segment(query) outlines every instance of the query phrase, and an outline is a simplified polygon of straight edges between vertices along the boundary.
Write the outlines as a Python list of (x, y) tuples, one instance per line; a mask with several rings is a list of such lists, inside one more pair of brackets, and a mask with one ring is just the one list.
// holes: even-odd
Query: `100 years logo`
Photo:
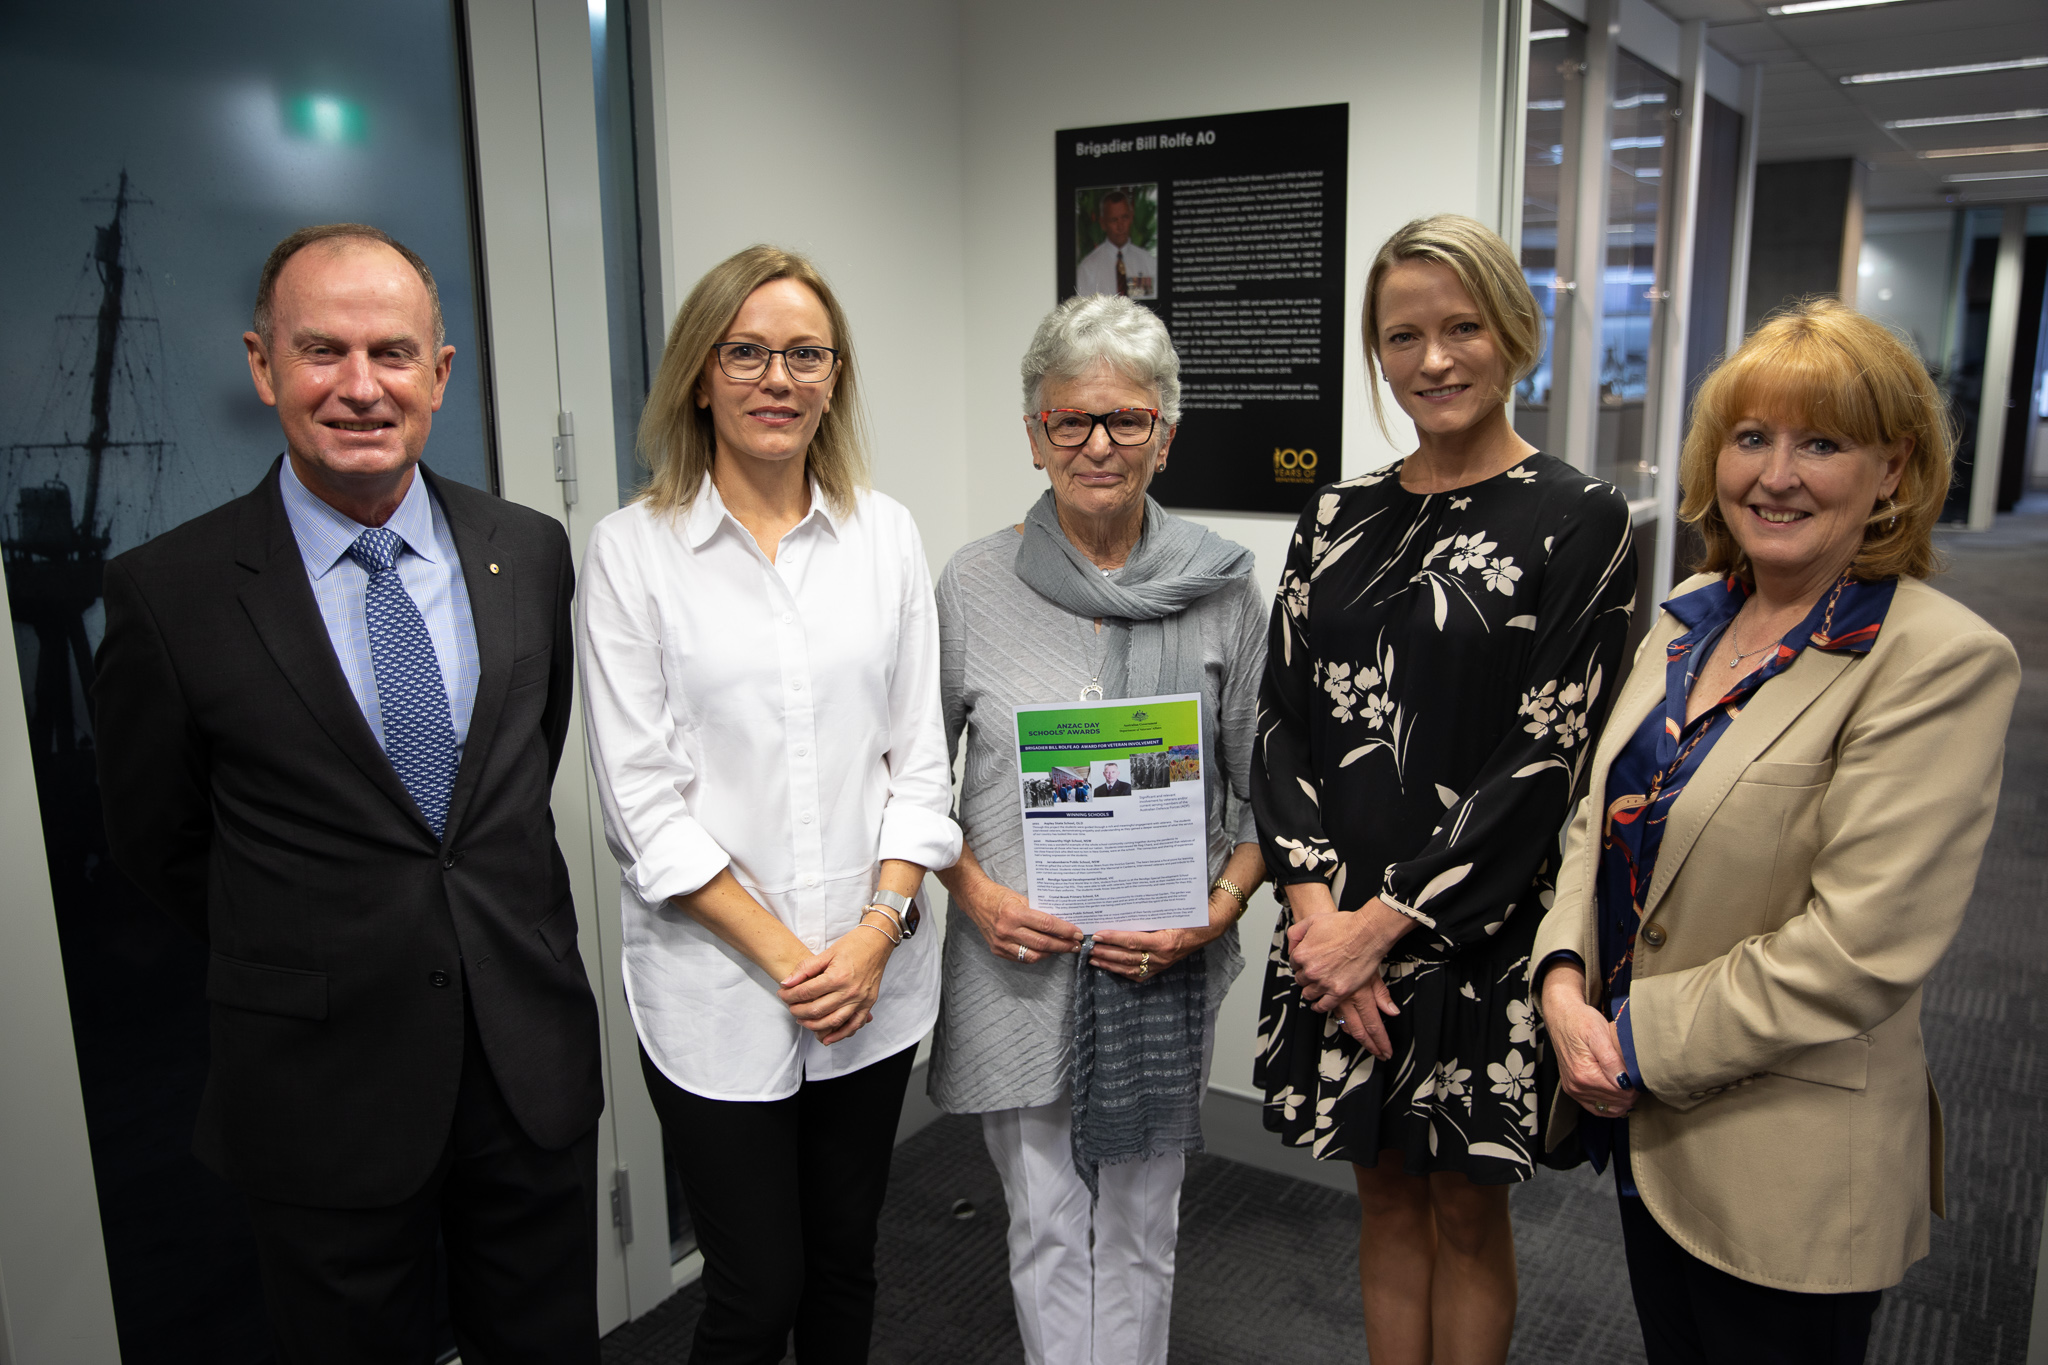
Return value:
[(1317, 482), (1316, 472), (1318, 461), (1317, 451), (1310, 449), (1276, 448), (1273, 455), (1273, 477), (1277, 483), (1313, 484)]

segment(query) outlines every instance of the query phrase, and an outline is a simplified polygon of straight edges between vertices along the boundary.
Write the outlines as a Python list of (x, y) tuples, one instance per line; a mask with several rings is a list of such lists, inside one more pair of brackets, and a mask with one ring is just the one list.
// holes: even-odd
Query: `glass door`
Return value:
[(1561, 337), (1558, 325), (1560, 299), (1577, 289), (1569, 278), (1577, 178), (1586, 35), (1584, 26), (1539, 0), (1532, 4), (1526, 58), (1524, 159), (1520, 253), (1522, 269), (1542, 312), (1543, 344), (1537, 368), (1517, 386), (1514, 421), (1518, 434), (1541, 451), (1562, 455), (1564, 437), (1559, 400), (1568, 389), (1564, 384), (1568, 330)]
[(1599, 407), (1593, 472), (1617, 485), (1633, 504), (1656, 497), (1656, 455), (1648, 435), (1656, 430), (1651, 399), (1666, 359), (1662, 333), (1669, 282), (1667, 217), (1675, 165), (1674, 111), (1678, 108), (1679, 83), (1626, 50), (1617, 50), (1613, 69), (1612, 126), (1606, 157), (1608, 201), (1599, 358)]
[[(234, 1365), (273, 1357), (240, 1198), (190, 1156), (191, 1129), (207, 1067), (206, 949), (140, 896), (108, 861), (99, 812), (89, 694), (92, 654), (102, 632), (101, 575), (105, 560), (253, 487), (283, 446), (275, 415), (254, 397), (241, 346), (260, 266), (274, 243), (306, 222), (369, 220), (416, 248), (436, 270), (457, 365), (427, 456), (441, 473), (488, 488), (494, 480), (478, 313), (462, 44), (454, 6), (368, 0), (340, 9), (301, 8), (283, 25), (274, 6), (243, 0), (174, 8), (135, 0), (80, 0), (64, 6), (10, 6), (0, 24), (0, 65), (12, 126), (48, 128), (51, 136), (10, 138), (0, 153), (5, 254), (0, 279), (0, 539), (116, 1320), (124, 1361)], [(363, 45), (364, 33), (403, 34), (403, 42)]]

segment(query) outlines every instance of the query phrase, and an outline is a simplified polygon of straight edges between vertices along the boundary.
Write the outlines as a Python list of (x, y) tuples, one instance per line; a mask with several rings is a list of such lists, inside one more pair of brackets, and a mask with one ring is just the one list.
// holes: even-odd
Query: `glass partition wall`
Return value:
[(1664, 361), (1663, 326), (1669, 294), (1668, 216), (1675, 166), (1673, 124), (1678, 107), (1679, 83), (1625, 50), (1618, 50), (1613, 67), (1611, 135), (1606, 156), (1607, 198), (1605, 268), (1602, 284), (1599, 371), (1599, 404), (1593, 472), (1617, 485), (1633, 503), (1655, 498), (1658, 456), (1645, 434), (1656, 431), (1652, 399)]
[[(1678, 446), (1688, 382), (1725, 347), (1740, 242), (1748, 226), (1737, 221), (1752, 158), (1742, 115), (1705, 97), (1711, 62), (1701, 26), (1671, 36), (1639, 31), (1643, 17), (1622, 12), (1619, 0), (1587, 0), (1583, 25), (1541, 0), (1526, 0), (1524, 56), (1520, 180), (1508, 193), (1521, 204), (1517, 251), (1544, 323), (1540, 361), (1515, 392), (1515, 429), (1529, 443), (1617, 486), (1632, 505), (1641, 582), (1635, 628), (1643, 629), (1668, 584), (1690, 571), (1692, 556), (1675, 514)], [(1645, 59), (1667, 36), (1677, 37), (1678, 66)], [(1701, 137), (1691, 137), (1688, 118), (1700, 120)]]
[(1575, 288), (1568, 279), (1572, 218), (1578, 168), (1577, 138), (1585, 61), (1585, 27), (1546, 4), (1532, 4), (1528, 42), (1520, 261), (1543, 317), (1543, 345), (1537, 368), (1517, 386), (1514, 420), (1517, 432), (1531, 444), (1545, 451), (1561, 451), (1565, 442), (1561, 423), (1554, 421), (1553, 391), (1561, 361), (1557, 333), (1559, 296)]

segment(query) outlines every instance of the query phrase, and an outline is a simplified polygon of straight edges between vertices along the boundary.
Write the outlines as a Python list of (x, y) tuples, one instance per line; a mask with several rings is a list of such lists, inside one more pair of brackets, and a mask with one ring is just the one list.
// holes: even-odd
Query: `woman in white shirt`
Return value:
[(648, 1088), (675, 1155), (705, 1264), (707, 1300), (691, 1357), (695, 1365), (779, 1361), (793, 1329), (798, 1361), (865, 1362), (873, 1315), (873, 1251), (896, 1125), (915, 1049), (938, 1010), (938, 935), (919, 932), (924, 872), (952, 865), (960, 851), (937, 687), (938, 632), (928, 571), (916, 527), (902, 505), (866, 488), (853, 355), (842, 310), (816, 269), (801, 256), (760, 245), (726, 260), (697, 283), (672, 327), (639, 434), (654, 475), (642, 495), (594, 529), (581, 585), (579, 635), (589, 742), (611, 847), (622, 869), (625, 983)]

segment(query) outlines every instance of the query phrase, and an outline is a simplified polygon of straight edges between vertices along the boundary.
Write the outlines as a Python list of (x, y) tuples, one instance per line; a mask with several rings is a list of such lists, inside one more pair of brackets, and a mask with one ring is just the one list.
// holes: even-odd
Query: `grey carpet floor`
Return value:
[[(2011, 733), (2000, 809), (1965, 928), (1926, 989), (1923, 1031), (1947, 1112), (1949, 1219), (1935, 1221), (1931, 1253), (1883, 1300), (1867, 1365), (2021, 1365), (2025, 1358), (2048, 1167), (2048, 849), (2041, 804), (2048, 789), (2048, 500), (2026, 503), (1989, 534), (1943, 536), (1953, 569), (1934, 582), (1990, 620), (2016, 643), (2026, 675)], [(1346, 1195), (1219, 1158), (1194, 1158), (1185, 1184), (1171, 1351), (1176, 1365), (1366, 1361), (1356, 1288), (1356, 1202)], [(1022, 1361), (1007, 1294), (1001, 1192), (973, 1119), (936, 1121), (897, 1149), (878, 1253), (881, 1282), (872, 1359), (876, 1365), (1012, 1365)], [(1544, 1174), (1512, 1195), (1522, 1292), (1512, 1359), (1520, 1365), (1621, 1365), (1643, 1359), (1622, 1261), (1611, 1183), (1584, 1171)], [(694, 1285), (604, 1341), (605, 1365), (681, 1365), (704, 1299)], [(973, 1217), (954, 1216), (957, 1200), (973, 1205)]]

